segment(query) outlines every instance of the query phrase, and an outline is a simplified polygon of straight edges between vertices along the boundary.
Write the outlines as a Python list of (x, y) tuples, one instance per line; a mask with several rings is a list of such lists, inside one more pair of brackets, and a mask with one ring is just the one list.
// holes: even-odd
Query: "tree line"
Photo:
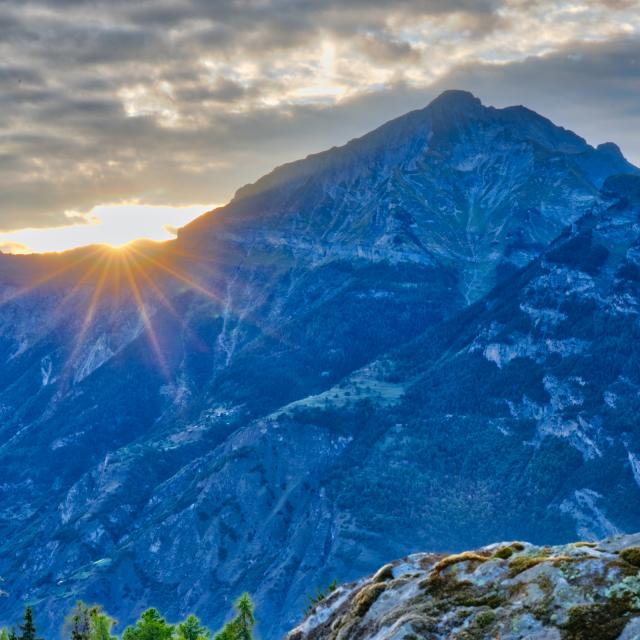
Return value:
[[(126, 627), (120, 638), (112, 632), (118, 621), (106, 613), (100, 605), (88, 605), (79, 600), (64, 621), (61, 635), (63, 639), (74, 640), (252, 640), (255, 624), (254, 605), (249, 595), (245, 592), (234, 603), (234, 617), (214, 634), (193, 614), (188, 615), (184, 620), (176, 624), (168, 623), (156, 608), (147, 609), (134, 624)], [(34, 620), (33, 610), (30, 605), (25, 608), (22, 622), (18, 627), (4, 628), (0, 630), (0, 640), (43, 640), (38, 634)]]

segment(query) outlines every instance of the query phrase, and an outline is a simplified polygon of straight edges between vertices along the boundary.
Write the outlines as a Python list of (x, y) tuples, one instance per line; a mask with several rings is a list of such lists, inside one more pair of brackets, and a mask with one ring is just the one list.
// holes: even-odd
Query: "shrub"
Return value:
[(496, 616), (495, 612), (492, 610), (486, 610), (481, 612), (477, 615), (475, 619), (475, 623), (481, 628), (485, 628), (489, 626), (495, 620)]
[(608, 603), (584, 605), (575, 606), (569, 609), (567, 621), (562, 626), (563, 632), (563, 640), (616, 640), (621, 633), (626, 623), (625, 609), (615, 603)]
[(494, 557), (500, 559), (504, 559), (504, 560), (508, 559), (513, 555), (514, 551), (511, 546), (506, 546), (501, 548), (500, 548), (495, 552)]
[(607, 590), (607, 596), (614, 599), (625, 600), (629, 602), (630, 606), (636, 609), (640, 609), (640, 576), (638, 575), (625, 577), (621, 582)]
[(626, 562), (636, 567), (640, 567), (640, 547), (630, 547), (621, 551), (619, 555)]
[(307, 605), (304, 611), (304, 617), (310, 615), (317, 605), (322, 602), (332, 593), (337, 589), (337, 581), (335, 578), (331, 583), (324, 588), (316, 588), (315, 594), (306, 594)]

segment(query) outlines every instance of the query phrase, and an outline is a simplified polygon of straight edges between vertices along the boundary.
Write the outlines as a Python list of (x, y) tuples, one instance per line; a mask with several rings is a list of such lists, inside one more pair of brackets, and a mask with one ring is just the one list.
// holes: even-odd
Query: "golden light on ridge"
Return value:
[(136, 240), (166, 241), (175, 237), (176, 229), (186, 224), (208, 210), (213, 209), (213, 205), (201, 204), (179, 207), (148, 205), (132, 203), (128, 204), (102, 205), (95, 207), (87, 214), (74, 214), (75, 218), (80, 217), (86, 220), (86, 224), (74, 224), (45, 228), (27, 228), (14, 232), (0, 233), (0, 250), (7, 253), (38, 253), (63, 251), (86, 245), (100, 244), (119, 249)]

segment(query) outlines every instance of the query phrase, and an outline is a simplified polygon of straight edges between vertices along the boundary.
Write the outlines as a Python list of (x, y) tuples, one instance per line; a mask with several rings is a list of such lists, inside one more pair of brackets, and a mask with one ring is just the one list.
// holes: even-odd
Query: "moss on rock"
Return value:
[(489, 559), (489, 555), (483, 555), (479, 553), (467, 551), (462, 553), (450, 555), (442, 559), (435, 564), (431, 573), (438, 574), (449, 567), (459, 563), (466, 562), (484, 563)]
[(513, 578), (523, 572), (547, 560), (547, 556), (518, 556), (509, 562), (509, 577)]
[(385, 583), (373, 583), (365, 587), (357, 593), (353, 601), (350, 612), (353, 617), (360, 618), (366, 614), (373, 604), (386, 588)]
[(500, 548), (495, 552), (494, 557), (499, 559), (503, 559), (505, 560), (510, 558), (514, 553), (514, 549), (510, 546), (506, 546)]
[(393, 579), (393, 564), (387, 564), (380, 568), (374, 575), (372, 579), (373, 583), (378, 583), (387, 581)]
[(619, 555), (621, 559), (630, 564), (636, 567), (640, 567), (640, 547), (629, 547), (622, 550)]
[(625, 607), (620, 601), (613, 600), (603, 603), (580, 605), (571, 607), (568, 612), (567, 621), (561, 626), (562, 640), (616, 640), (621, 633), (628, 619), (628, 613)]

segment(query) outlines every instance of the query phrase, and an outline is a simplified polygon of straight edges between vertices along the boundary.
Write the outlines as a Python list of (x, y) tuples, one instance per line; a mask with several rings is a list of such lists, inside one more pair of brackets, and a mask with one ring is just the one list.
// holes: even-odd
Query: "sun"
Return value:
[(5, 253), (35, 253), (58, 252), (89, 245), (107, 245), (114, 248), (119, 248), (138, 240), (147, 240), (161, 242), (175, 238), (178, 229), (216, 206), (209, 204), (198, 204), (186, 206), (163, 206), (134, 203), (95, 206), (89, 213), (68, 212), (68, 217), (73, 220), (82, 222), (47, 228), (28, 228), (12, 232), (0, 234), (0, 246)]
[(117, 244), (108, 242), (102, 243), (104, 247), (116, 253), (123, 253), (129, 251), (136, 240), (132, 240), (123, 243)]

